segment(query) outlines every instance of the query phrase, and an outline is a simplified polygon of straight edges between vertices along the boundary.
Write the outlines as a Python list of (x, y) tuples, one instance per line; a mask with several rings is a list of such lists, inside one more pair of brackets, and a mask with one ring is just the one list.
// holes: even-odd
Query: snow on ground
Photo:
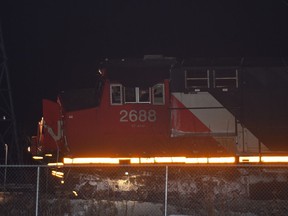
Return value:
[(72, 216), (79, 216), (93, 215), (101, 215), (105, 216), (110, 215), (116, 216), (120, 215), (131, 216), (139, 215), (144, 216), (151, 216), (149, 215), (158, 216), (163, 216), (164, 208), (163, 204), (147, 202), (131, 201), (103, 201), (96, 200), (98, 201), (92, 200), (71, 200), (72, 210)]

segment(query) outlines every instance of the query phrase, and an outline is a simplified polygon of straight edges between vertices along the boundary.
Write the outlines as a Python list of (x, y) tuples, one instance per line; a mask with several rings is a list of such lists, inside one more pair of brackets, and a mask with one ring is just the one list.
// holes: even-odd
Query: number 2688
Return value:
[(155, 122), (156, 120), (156, 111), (154, 110), (138, 110), (140, 111), (135, 110), (131, 110), (129, 111), (125, 110), (121, 110), (120, 113), (120, 122), (138, 122), (136, 121), (143, 122)]

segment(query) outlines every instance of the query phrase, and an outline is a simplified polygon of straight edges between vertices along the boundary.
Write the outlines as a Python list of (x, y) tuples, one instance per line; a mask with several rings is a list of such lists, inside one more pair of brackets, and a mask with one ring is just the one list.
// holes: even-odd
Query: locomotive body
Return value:
[[(100, 69), (96, 84), (93, 88), (61, 93), (58, 98), (57, 102), (43, 100), (43, 119), (39, 126), (39, 133), (34, 139), (32, 147), (32, 155), (53, 155), (54, 159), (51, 161), (58, 162), (67, 159), (68, 163), (77, 163), (77, 159), (87, 159), (87, 163), (95, 162), (99, 158), (154, 158), (159, 157), (192, 158), (233, 156), (247, 154), (261, 154), (271, 152), (265, 143), (256, 136), (255, 132), (246, 127), (246, 122), (241, 113), (242, 94), (241, 87), (241, 69), (234, 67), (226, 67), (210, 69), (195, 67), (191, 69), (182, 65), (177, 66), (175, 59), (164, 59), (141, 60), (131, 63), (123, 61), (112, 62)], [(127, 72), (129, 67), (130, 73)]]

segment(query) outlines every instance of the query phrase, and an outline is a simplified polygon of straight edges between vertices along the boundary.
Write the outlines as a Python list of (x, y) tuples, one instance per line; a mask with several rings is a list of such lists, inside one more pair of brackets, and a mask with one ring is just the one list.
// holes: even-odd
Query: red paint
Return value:
[[(219, 147), (216, 141), (210, 137), (199, 136), (177, 137), (171, 137), (171, 129), (174, 128), (178, 129), (198, 132), (209, 131), (188, 109), (177, 113), (181, 121), (175, 125), (175, 119), (171, 118), (171, 103), (175, 106), (181, 108), (186, 108), (175, 98), (170, 99), (169, 84), (169, 80), (164, 80), (165, 90), (165, 105), (143, 104), (134, 104), (110, 105), (110, 83), (107, 79), (104, 86), (100, 105), (96, 107), (88, 109), (70, 112), (65, 112), (60, 105), (54, 102), (47, 101), (43, 101), (43, 112), (45, 121), (57, 134), (57, 120), (62, 119), (63, 121), (64, 134), (70, 151), (63, 146), (65, 146), (64, 137), (57, 143), (45, 132), (44, 143), (46, 152), (54, 147), (55, 152), (57, 144), (61, 147), (62, 156), (79, 157), (141, 157), (164, 156), (189, 156), (212, 155), (223, 149)], [(148, 120), (149, 111), (152, 116), (151, 121)], [(154, 118), (154, 111), (156, 114), (156, 121)], [(134, 122), (136, 114), (138, 120)], [(131, 118), (128, 117), (131, 112)], [(124, 122), (120, 121), (121, 117)], [(139, 118), (143, 120), (139, 122)]]
[(51, 128), (56, 135), (58, 131), (58, 121), (61, 120), (61, 113), (60, 106), (58, 103), (48, 100), (44, 99), (42, 102), (43, 110), (44, 125), (43, 132), (43, 141), (44, 145), (42, 145), (42, 151), (47, 152), (52, 152), (57, 151), (57, 145), (61, 145), (61, 141), (54, 141), (53, 137), (48, 133), (47, 126)]
[[(144, 104), (135, 104), (113, 105), (110, 104), (110, 84), (108, 80), (104, 86), (103, 94), (100, 106), (90, 109), (73, 112), (65, 113), (64, 127), (68, 143), (71, 150), (71, 154), (75, 157), (77, 151), (77, 156), (131, 156), (128, 154), (143, 154), (144, 151), (147, 154), (154, 154), (161, 141), (163, 145), (168, 145), (167, 140), (169, 136), (169, 108), (169, 97), (165, 99), (166, 104), (162, 105)], [(144, 122), (139, 121), (131, 122), (128, 117), (126, 118), (127, 122), (120, 122), (120, 118), (124, 116), (119, 114), (123, 109), (129, 114), (132, 110), (136, 111), (139, 118), (139, 111), (141, 110), (147, 113), (153, 109), (156, 113), (156, 122), (149, 122), (148, 119)], [(167, 89), (168, 83), (166, 80), (165, 84)], [(167, 91), (166, 95), (169, 95)]]
[(171, 96), (171, 104), (173, 108), (171, 112), (171, 116), (172, 128), (178, 131), (194, 133), (196, 133), (211, 132), (211, 130), (198, 119), (189, 109), (185, 109), (185, 107), (177, 98), (172, 95)]

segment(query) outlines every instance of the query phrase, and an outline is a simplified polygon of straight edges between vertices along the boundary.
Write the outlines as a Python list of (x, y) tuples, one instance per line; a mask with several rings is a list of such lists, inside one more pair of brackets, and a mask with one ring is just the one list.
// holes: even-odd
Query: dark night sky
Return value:
[(84, 1), (22, 1), (8, 1), (0, 3), (0, 12), (7, 55), (9, 60), (9, 67), (18, 127), (25, 133), (31, 134), (41, 116), (41, 98), (55, 99), (59, 91), (63, 89), (78, 87), (95, 74), (99, 60), (107, 57), (112, 58), (141, 57), (145, 54), (163, 54), (167, 56), (188, 57), (209, 57), (254, 56), (258, 57), (267, 56), (279, 57), (288, 55), (288, 0), (274, 0), (254, 1), (244, 0), (194, 1), (190, 0), (184, 1), (110, 1), (106, 0)]

